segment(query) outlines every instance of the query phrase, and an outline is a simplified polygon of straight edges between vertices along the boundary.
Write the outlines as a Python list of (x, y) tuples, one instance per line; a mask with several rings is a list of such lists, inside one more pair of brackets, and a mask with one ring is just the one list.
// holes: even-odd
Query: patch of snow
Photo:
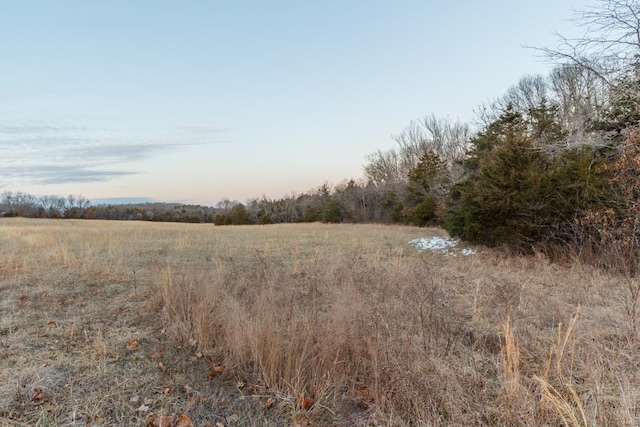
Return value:
[(456, 246), (457, 242), (453, 240), (439, 237), (433, 237), (428, 239), (426, 238), (420, 238), (412, 240), (409, 243), (414, 245), (417, 249), (422, 250), (428, 250), (437, 251), (446, 249), (452, 247)]
[(416, 247), (420, 251), (428, 250), (434, 252), (438, 252), (453, 256), (458, 254), (465, 256), (473, 255), (477, 253), (476, 249), (465, 248), (458, 251), (455, 249), (458, 242), (450, 238), (444, 238), (435, 236), (430, 238), (419, 238), (411, 240), (408, 243)]

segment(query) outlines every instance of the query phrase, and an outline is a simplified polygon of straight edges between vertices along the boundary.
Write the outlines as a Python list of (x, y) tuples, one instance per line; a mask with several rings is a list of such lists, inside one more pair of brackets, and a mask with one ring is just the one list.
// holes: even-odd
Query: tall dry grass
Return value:
[[(96, 414), (108, 418), (112, 426), (145, 423), (131, 396), (153, 396), (152, 411), (171, 414), (186, 408), (199, 426), (217, 422), (227, 425), (291, 425), (303, 419), (317, 425), (639, 425), (640, 379), (637, 339), (629, 328), (628, 280), (579, 263), (557, 265), (540, 256), (514, 258), (488, 249), (470, 258), (417, 251), (406, 243), (413, 238), (441, 234), (440, 230), (366, 225), (301, 225), (214, 227), (205, 225), (128, 223), (89, 221), (32, 221), (14, 219), (0, 221), (0, 343), (3, 347), (0, 375), (0, 417), (29, 425), (78, 425)], [(46, 388), (56, 406), (49, 408), (31, 401), (35, 388)], [(157, 392), (186, 385), (198, 390), (195, 394)], [(164, 348), (163, 371), (147, 353)], [(141, 341), (141, 350), (125, 350), (125, 345), (132, 337)], [(224, 372), (207, 380), (210, 367), (220, 363)], [(58, 328), (47, 329), (49, 320), (58, 321)], [(266, 408), (267, 397), (276, 403)]]
[[(449, 257), (428, 253), (419, 254), (406, 247), (370, 250), (346, 244), (340, 240), (367, 227), (343, 229), (316, 226), (330, 235), (327, 251), (312, 238), (306, 243), (320, 248), (302, 258), (278, 251), (263, 251), (252, 258), (229, 250), (210, 269), (179, 271), (168, 265), (161, 273), (162, 303), (177, 338), (197, 337), (204, 352), (232, 367), (245, 382), (258, 384), (278, 395), (294, 411), (301, 411), (297, 396), (309, 396), (314, 404), (310, 409), (322, 420), (409, 425), (628, 425), (638, 422), (633, 384), (637, 384), (637, 374), (629, 364), (638, 345), (625, 331), (625, 286), (620, 287), (617, 276), (607, 276), (584, 265), (563, 266), (549, 263), (544, 257), (513, 258), (490, 252), (474, 257)], [(307, 237), (297, 240), (294, 254), (302, 251)], [(583, 320), (575, 313), (582, 306)], [(375, 238), (363, 233), (361, 239)]]

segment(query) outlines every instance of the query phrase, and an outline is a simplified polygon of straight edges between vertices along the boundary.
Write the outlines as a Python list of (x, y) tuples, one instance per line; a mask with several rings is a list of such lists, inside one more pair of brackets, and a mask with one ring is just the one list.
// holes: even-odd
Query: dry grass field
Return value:
[(473, 256), (453, 256), (418, 250), (407, 243), (411, 239), (445, 234), (440, 230), (378, 225), (288, 225), (221, 227), (188, 224), (12, 219), (0, 219), (0, 426), (84, 426), (181, 425), (209, 426), (440, 425), (508, 425), (631, 426), (640, 424), (640, 361), (636, 321), (638, 296), (636, 281), (605, 274), (579, 263), (553, 264), (540, 256), (514, 258), (486, 249)]

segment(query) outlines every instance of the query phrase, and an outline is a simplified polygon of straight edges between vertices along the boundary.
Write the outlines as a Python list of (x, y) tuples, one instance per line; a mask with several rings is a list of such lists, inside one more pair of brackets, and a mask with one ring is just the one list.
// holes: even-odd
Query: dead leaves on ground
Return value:
[(143, 414), (149, 412), (151, 408), (147, 405), (145, 404), (143, 404), (136, 408), (136, 413)]
[(156, 417), (150, 417), (146, 420), (145, 427), (172, 427), (174, 422), (175, 418), (174, 416), (160, 416)]
[[(130, 402), (136, 404), (135, 413), (140, 416), (146, 416), (145, 427), (194, 427), (193, 421), (184, 411), (174, 415), (157, 415), (152, 407), (154, 402), (150, 399), (141, 399), (140, 394), (130, 397)], [(287, 399), (279, 404), (275, 397), (256, 394), (258, 386), (253, 386), (248, 389), (253, 395), (253, 401), (267, 411), (279, 409), (286, 406), (286, 402), (303, 411), (311, 410), (315, 403), (313, 396), (302, 393), (292, 399)], [(166, 395), (171, 394), (178, 390), (184, 392), (186, 396), (185, 402), (187, 411), (202, 401), (203, 397), (193, 396), (198, 393), (189, 385), (185, 385), (179, 389), (174, 386), (163, 386), (161, 392)], [(167, 373), (167, 366), (163, 363), (164, 349), (156, 348), (149, 352), (145, 351), (147, 363), (152, 361), (160, 372)], [(207, 374), (209, 380), (224, 373), (225, 369), (221, 362), (211, 364)], [(179, 345), (173, 347), (174, 349), (193, 348), (196, 353), (194, 360), (202, 358), (202, 353), (198, 351), (198, 341), (194, 339), (189, 339), (184, 347)], [(234, 423), (241, 418), (239, 414), (235, 412), (214, 424), (217, 426), (226, 426)], [(127, 351), (141, 350), (143, 346), (137, 339), (131, 339), (124, 344)], [(244, 382), (239, 382), (237, 386), (239, 390), (245, 387)], [(308, 425), (304, 421), (293, 425), (300, 426)], [(203, 425), (215, 425), (206, 423)], [(144, 360), (145, 357), (140, 354)]]
[(224, 367), (220, 364), (218, 363), (211, 367), (208, 374), (208, 378), (211, 379), (215, 376), (223, 372), (224, 371)]
[(35, 404), (40, 404), (44, 402), (46, 398), (45, 392), (41, 389), (40, 388), (36, 388), (30, 400)]
[(275, 401), (272, 397), (268, 398), (264, 406), (265, 406), (265, 409), (271, 409), (273, 406), (275, 402)]
[(105, 425), (106, 425), (107, 421), (104, 417), (98, 415), (94, 415), (96, 416), (91, 417), (87, 420), (86, 425), (88, 427), (101, 427)]
[(31, 404), (35, 407), (39, 407), (48, 413), (53, 412), (56, 408), (57, 404), (53, 401), (52, 401), (50, 396), (41, 388), (35, 388), (30, 398)]
[(178, 415), (160, 416), (151, 416), (146, 419), (145, 427), (194, 427), (193, 422), (189, 416), (184, 413), (179, 413)]
[(164, 352), (162, 349), (158, 349), (160, 350), (155, 350), (149, 353), (149, 355), (148, 355), (150, 359), (157, 359), (162, 357)]
[(311, 406), (313, 402), (312, 398), (302, 393), (297, 396), (297, 406), (301, 409), (308, 410)]

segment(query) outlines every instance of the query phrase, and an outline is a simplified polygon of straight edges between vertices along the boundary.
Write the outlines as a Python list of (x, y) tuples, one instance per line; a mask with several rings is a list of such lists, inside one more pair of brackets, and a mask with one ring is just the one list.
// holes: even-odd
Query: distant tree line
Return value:
[(90, 218), (93, 210), (90, 201), (83, 196), (79, 195), (70, 195), (66, 197), (62, 197), (51, 195), (37, 197), (27, 193), (20, 192), (4, 191), (0, 198), (0, 216), (5, 217), (18, 217), (16, 216), (35, 218)]
[(0, 196), (0, 215), (4, 217), (57, 218), (72, 218), (118, 220), (133, 220), (167, 222), (210, 223), (218, 225), (232, 225), (319, 222), (333, 223), (348, 222), (394, 222), (398, 211), (398, 202), (395, 194), (387, 189), (357, 182), (352, 179), (333, 187), (326, 183), (308, 192), (300, 194), (293, 194), (279, 198), (253, 198), (244, 203), (224, 199), (213, 207), (187, 204), (165, 203), (105, 204), (93, 205), (85, 196), (71, 195), (67, 197), (49, 196), (38, 197), (22, 192), (5, 191)]

